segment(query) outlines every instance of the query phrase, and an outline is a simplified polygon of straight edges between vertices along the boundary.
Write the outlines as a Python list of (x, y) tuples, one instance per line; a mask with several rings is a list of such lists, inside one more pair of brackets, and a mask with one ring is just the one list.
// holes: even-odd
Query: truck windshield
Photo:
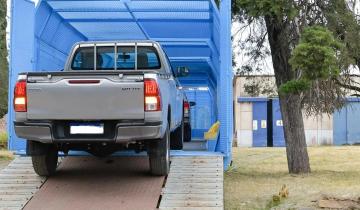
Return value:
[(96, 46), (96, 56), (94, 56), (95, 52), (95, 47), (81, 47), (77, 49), (73, 58), (72, 65), (72, 70), (94, 70), (95, 62), (96, 57), (96, 70), (133, 70), (137, 69), (142, 70), (156, 69), (160, 69), (161, 67), (159, 56), (155, 47), (151, 46), (137, 46), (137, 59), (135, 59), (135, 51), (136, 51), (134, 46), (118, 46), (116, 50), (114, 46)]

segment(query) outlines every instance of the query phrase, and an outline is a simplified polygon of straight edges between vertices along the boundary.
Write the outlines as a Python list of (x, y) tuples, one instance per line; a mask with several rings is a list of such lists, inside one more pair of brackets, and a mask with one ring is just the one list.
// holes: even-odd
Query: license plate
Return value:
[(70, 126), (70, 134), (104, 134), (104, 124), (102, 123), (71, 123)]

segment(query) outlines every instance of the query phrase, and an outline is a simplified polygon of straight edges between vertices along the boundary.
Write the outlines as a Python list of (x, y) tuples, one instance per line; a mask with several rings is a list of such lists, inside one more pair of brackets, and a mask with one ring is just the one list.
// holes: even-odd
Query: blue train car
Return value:
[(25, 151), (25, 141), (16, 137), (12, 124), (15, 115), (12, 108), (13, 88), (19, 72), (30, 71), (58, 71), (63, 69), (64, 63), (72, 45), (78, 41), (135, 40), (154, 40), (160, 43), (169, 57), (173, 67), (186, 66), (190, 69), (190, 76), (180, 80), (183, 87), (207, 87), (207, 93), (196, 93), (205, 95), (196, 97), (196, 102), (200, 103), (202, 108), (196, 109), (194, 126), (206, 129), (213, 122), (217, 120), (221, 121), (220, 136), (216, 151), (223, 153), (226, 167), (231, 160), (232, 128), (233, 121), (232, 82), (231, 19), (231, 0), (221, 1), (219, 8), (213, 0), (194, 0), (188, 1), (168, 0), (40, 0), (37, 5), (28, 0), (11, 0), (11, 22), (9, 92), (9, 149), (20, 153)]

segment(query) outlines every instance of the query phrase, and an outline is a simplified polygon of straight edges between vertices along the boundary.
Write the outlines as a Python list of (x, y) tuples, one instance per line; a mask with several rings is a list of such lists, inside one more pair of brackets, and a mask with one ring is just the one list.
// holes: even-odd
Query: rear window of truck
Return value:
[(74, 70), (95, 70), (95, 62), (96, 64), (96, 70), (133, 70), (137, 69), (141, 70), (160, 69), (161, 67), (159, 56), (155, 47), (151, 46), (137, 46), (137, 54), (135, 55), (136, 50), (134, 46), (116, 46), (116, 50), (114, 46), (97, 46), (96, 48), (92, 47), (81, 47), (77, 49), (74, 55), (72, 62), (71, 68)]

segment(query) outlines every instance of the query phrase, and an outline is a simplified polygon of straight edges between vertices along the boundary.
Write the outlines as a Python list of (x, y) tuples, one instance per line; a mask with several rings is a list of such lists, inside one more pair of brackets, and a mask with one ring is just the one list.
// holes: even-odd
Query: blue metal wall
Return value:
[[(220, 12), (213, 0), (172, 1), (168, 0), (90, 0), (41, 0), (36, 8), (29, 0), (12, 0), (11, 17), (11, 45), (9, 107), (9, 120), (10, 150), (22, 151), (25, 149), (24, 142), (20, 142), (13, 130), (12, 123), (14, 116), (12, 108), (12, 90), (18, 73), (26, 71), (57, 71), (62, 69), (66, 58), (72, 45), (77, 41), (98, 40), (149, 39), (159, 41), (169, 57), (173, 67), (186, 66), (190, 68), (190, 77), (179, 79), (183, 86), (194, 87), (208, 87), (212, 103), (208, 105), (212, 116), (211, 121), (220, 120), (221, 124), (219, 146), (217, 150), (225, 155), (225, 167), (230, 162), (231, 156), (233, 112), (232, 105), (232, 80), (233, 76), (231, 58), (231, 0), (225, 0), (220, 2)], [(201, 126), (207, 127), (209, 122), (205, 121)]]
[(284, 147), (285, 145), (285, 141), (283, 125), (282, 117), (281, 113), (279, 100), (278, 98), (274, 98), (273, 100), (272, 98), (272, 111), (273, 121), (272, 119), (273, 129), (272, 133), (273, 137), (273, 146), (276, 147)]
[(13, 123), (14, 115), (13, 108), (13, 89), (17, 79), (17, 74), (22, 71), (31, 71), (33, 68), (33, 55), (34, 47), (33, 43), (34, 29), (34, 3), (29, 1), (21, 0), (12, 1), (12, 6), (11, 10), (12, 14), (11, 22), (10, 47), (11, 49), (9, 55), (10, 55), (9, 76), (9, 90), (8, 105), (9, 109), (8, 116), (8, 123), (9, 145), (8, 145), (10, 150), (16, 150), (20, 152), (25, 152), (25, 141), (21, 139), (17, 138), (14, 132)]
[(203, 139), (204, 135), (204, 132), (208, 131), (208, 130), (216, 120), (215, 105), (215, 101), (211, 95), (210, 90), (203, 90), (195, 88), (192, 88), (184, 90), (189, 101), (195, 101), (197, 106), (191, 107), (191, 119), (192, 135), (194, 139)]
[(356, 144), (360, 144), (360, 125), (359, 127), (360, 121), (360, 98), (349, 98), (346, 106), (339, 110), (334, 113), (334, 125), (333, 129), (334, 129), (333, 133), (334, 137), (334, 144), (339, 145)]

